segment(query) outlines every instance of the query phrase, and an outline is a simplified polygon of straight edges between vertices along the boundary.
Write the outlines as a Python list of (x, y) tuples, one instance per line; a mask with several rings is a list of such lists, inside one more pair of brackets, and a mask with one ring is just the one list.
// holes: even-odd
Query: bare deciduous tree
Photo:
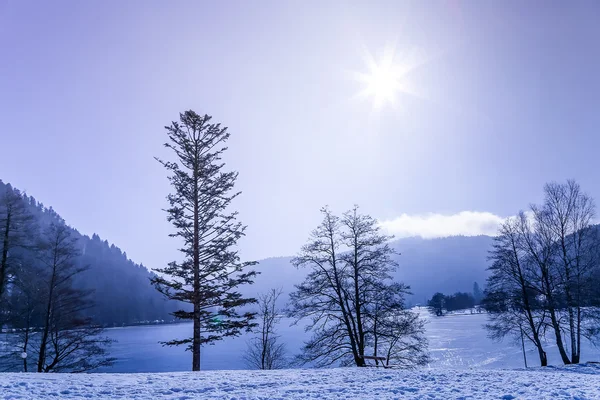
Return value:
[(518, 330), (534, 343), (538, 350), (542, 366), (548, 361), (542, 347), (542, 338), (547, 328), (551, 331), (564, 364), (579, 363), (581, 358), (581, 336), (591, 338), (600, 332), (597, 325), (600, 320), (600, 305), (594, 291), (600, 276), (598, 252), (600, 248), (600, 238), (597, 227), (591, 226), (596, 212), (593, 200), (583, 192), (575, 181), (569, 180), (565, 184), (551, 183), (544, 186), (544, 201), (542, 205), (532, 205), (530, 218), (523, 213), (514, 221), (503, 226), (491, 257), (494, 261), (488, 294), (487, 305), (492, 310), (490, 327), (492, 336), (499, 337)]
[(356, 333), (350, 319), (350, 310), (347, 295), (347, 268), (340, 259), (341, 249), (341, 240), (339, 235), (340, 223), (339, 218), (333, 215), (327, 207), (321, 210), (324, 217), (322, 223), (312, 232), (308, 243), (302, 247), (300, 254), (291, 261), (297, 267), (307, 267), (311, 269), (302, 284), (296, 285), (296, 291), (291, 294), (289, 315), (297, 319), (310, 319), (307, 329), (314, 331), (313, 336), (305, 345), (299, 360), (305, 362), (313, 362), (318, 366), (329, 365), (342, 360), (347, 364), (349, 356), (356, 365), (363, 366), (364, 362), (360, 357), (360, 350), (356, 338)]
[(10, 296), (11, 306), (10, 324), (13, 331), (5, 336), (6, 346), (2, 356), (2, 368), (9, 371), (66, 372), (87, 372), (103, 366), (110, 366), (115, 360), (108, 355), (107, 347), (112, 341), (102, 336), (103, 329), (92, 321), (86, 314), (93, 304), (90, 299), (92, 292), (74, 288), (75, 277), (86, 269), (78, 264), (79, 251), (76, 239), (71, 236), (72, 230), (61, 222), (57, 221), (49, 225), (43, 232), (37, 245), (30, 250), (28, 257), (23, 258), (14, 278)]
[(552, 245), (555, 250), (553, 271), (555, 279), (561, 290), (561, 303), (566, 306), (567, 324), (567, 336), (570, 342), (571, 356), (570, 363), (579, 363), (581, 354), (582, 323), (585, 317), (584, 308), (588, 311), (593, 311), (588, 306), (590, 287), (595, 269), (598, 267), (596, 255), (596, 250), (599, 245), (597, 234), (591, 225), (593, 219), (595, 215), (595, 206), (593, 200), (586, 194), (582, 192), (580, 186), (574, 180), (569, 180), (566, 184), (550, 183), (544, 187), (545, 199), (543, 207), (535, 214), (539, 224), (545, 225), (544, 229), (548, 231), (549, 246)]
[(248, 343), (248, 347), (244, 359), (250, 368), (266, 370), (279, 369), (283, 368), (287, 365), (287, 361), (285, 344), (280, 341), (280, 337), (277, 333), (277, 325), (281, 319), (280, 310), (277, 309), (277, 302), (282, 293), (282, 289), (272, 289), (268, 292), (258, 296), (258, 302), (259, 307), (258, 316), (259, 325), (258, 330), (258, 336), (252, 339)]
[(540, 293), (533, 284), (536, 277), (530, 261), (528, 249), (524, 245), (520, 233), (527, 222), (527, 216), (522, 212), (516, 217), (505, 221), (500, 228), (490, 255), (491, 265), (489, 269), (490, 275), (486, 292), (485, 306), (489, 314), (490, 320), (486, 326), (492, 339), (499, 340), (507, 336), (520, 339), (524, 334), (536, 348), (542, 366), (547, 366), (547, 355), (544, 349), (543, 340), (546, 318), (546, 312), (537, 299)]
[(44, 282), (41, 276), (41, 272), (32, 260), (28, 259), (21, 263), (15, 274), (8, 306), (10, 312), (8, 320), (13, 332), (7, 332), (3, 340), (5, 347), (2, 353), (2, 371), (18, 371), (29, 372), (28, 356), (36, 351), (36, 329), (41, 323), (40, 295)]
[(43, 283), (40, 289), (41, 327), (37, 344), (37, 372), (65, 371), (76, 372), (85, 372), (104, 366), (111, 365), (114, 359), (108, 357), (106, 348), (112, 341), (100, 336), (103, 331), (101, 327), (95, 326), (90, 319), (83, 316), (83, 311), (89, 308), (92, 304), (88, 297), (91, 293), (73, 288), (73, 278), (87, 268), (77, 265), (76, 259), (79, 253), (76, 242), (67, 226), (53, 223), (46, 229), (43, 241), (39, 249), (39, 258), (45, 267), (41, 272)]
[(405, 309), (404, 301), (405, 295), (410, 294), (409, 289), (406, 285), (395, 283), (388, 285), (380, 285), (379, 290), (375, 291), (364, 311), (369, 323), (369, 331), (367, 337), (371, 338), (369, 349), (373, 349), (373, 356), (382, 356), (386, 358), (386, 365), (393, 365), (405, 368), (413, 368), (427, 364), (430, 360), (427, 350), (428, 342), (425, 336), (425, 321), (416, 313)]
[[(364, 356), (370, 353), (379, 327), (386, 327), (381, 323), (377, 325), (375, 316), (382, 316), (372, 310), (382, 292), (387, 294), (392, 286), (391, 272), (398, 266), (393, 258), (395, 251), (387, 244), (391, 237), (381, 234), (377, 221), (368, 216), (359, 214), (356, 207), (344, 214), (341, 219), (332, 214), (328, 208), (322, 209), (323, 221), (312, 233), (309, 241), (292, 261), (298, 267), (306, 267), (310, 269), (306, 278), (290, 296), (289, 315), (297, 320), (309, 319), (308, 329), (314, 334), (305, 345), (299, 359), (303, 362), (311, 362), (318, 366), (335, 364), (365, 366)], [(386, 304), (398, 314), (403, 310), (403, 303), (398, 301)]]

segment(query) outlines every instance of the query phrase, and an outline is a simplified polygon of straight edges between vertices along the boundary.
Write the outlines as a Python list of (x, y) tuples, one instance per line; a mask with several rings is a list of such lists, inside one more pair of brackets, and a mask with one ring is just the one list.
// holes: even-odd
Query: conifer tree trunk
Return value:
[(194, 285), (193, 289), (195, 298), (194, 305), (193, 336), (193, 360), (192, 371), (200, 371), (201, 332), (200, 309), (199, 297), (200, 295), (200, 282), (199, 271), (200, 267), (199, 262), (199, 214), (198, 193), (198, 179), (197, 168), (198, 163), (195, 159), (194, 166), (194, 199), (195, 197), (194, 206), (193, 239), (193, 259), (194, 281)]

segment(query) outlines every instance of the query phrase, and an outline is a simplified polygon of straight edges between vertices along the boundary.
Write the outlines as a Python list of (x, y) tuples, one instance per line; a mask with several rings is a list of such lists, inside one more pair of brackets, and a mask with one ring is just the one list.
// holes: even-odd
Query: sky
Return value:
[[(172, 230), (166, 219), (167, 173), (153, 157), (169, 158), (164, 127), (190, 108), (230, 128), (226, 168), (240, 171), (236, 188), (243, 192), (234, 205), (248, 230), (239, 245), (243, 259), (296, 254), (320, 220), (319, 209), (326, 204), (338, 214), (356, 205), (379, 220), (387, 231), (402, 236), (434, 237), (457, 234), (493, 234), (499, 221), (541, 200), (544, 182), (575, 178), (592, 197), (600, 198), (596, 159), (600, 145), (600, 45), (600, 3), (593, 1), (292, 1), (34, 1), (0, 0), (0, 177), (51, 207), (83, 234), (97, 233), (126, 252), (134, 260), (155, 269), (178, 257), (176, 242), (167, 236)], [(395, 70), (393, 100), (385, 101), (369, 92), (373, 68), (387, 63)]]

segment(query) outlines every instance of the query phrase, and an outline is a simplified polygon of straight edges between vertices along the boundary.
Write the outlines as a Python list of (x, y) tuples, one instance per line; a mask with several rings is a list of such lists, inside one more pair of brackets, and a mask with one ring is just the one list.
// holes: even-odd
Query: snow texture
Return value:
[(342, 368), (315, 370), (305, 369), (270, 371), (205, 371), (198, 373), (183, 372), (148, 374), (26, 374), (20, 373), (0, 374), (0, 398), (5, 399), (179, 399), (265, 399), (494, 399), (600, 399), (600, 367), (593, 365), (556, 367), (513, 370), (418, 370), (410, 371), (367, 368)]

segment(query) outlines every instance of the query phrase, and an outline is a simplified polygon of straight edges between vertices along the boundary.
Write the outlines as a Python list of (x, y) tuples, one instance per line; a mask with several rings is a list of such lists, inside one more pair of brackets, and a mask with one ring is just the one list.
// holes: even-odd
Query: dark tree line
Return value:
[(439, 292), (434, 294), (430, 300), (428, 300), (427, 305), (429, 312), (437, 316), (441, 316), (448, 312), (471, 309), (475, 308), (476, 300), (473, 294), (464, 292), (457, 292), (451, 295), (445, 295)]
[(532, 205), (528, 213), (522, 212), (502, 225), (490, 256), (492, 263), (483, 305), (489, 313), (488, 330), (492, 338), (499, 339), (506, 337), (523, 338), (535, 346), (542, 366), (547, 365), (546, 340), (554, 341), (564, 364), (579, 363), (581, 359), (581, 342), (583, 338), (594, 339), (598, 337), (600, 321), (600, 232), (597, 226), (592, 225), (595, 215), (595, 206), (593, 200), (581, 190), (580, 186), (573, 180), (563, 184), (553, 183), (547, 184), (544, 189), (544, 202), (540, 205)]
[(126, 253), (94, 234), (91, 238), (84, 236), (80, 237), (78, 242), (81, 252), (79, 258), (81, 265), (89, 265), (88, 269), (80, 274), (75, 280), (77, 287), (94, 291), (94, 305), (89, 311), (89, 315), (99, 323), (107, 327), (159, 322), (172, 322), (175, 318), (170, 314), (181, 306), (177, 302), (169, 301), (159, 294), (149, 282), (154, 275), (144, 265), (135, 263), (127, 257)]
[(310, 239), (293, 262), (298, 268), (308, 268), (308, 275), (290, 296), (289, 315), (297, 320), (309, 320), (308, 328), (314, 335), (306, 342), (298, 358), (300, 362), (323, 366), (335, 364), (365, 366), (364, 355), (384, 356), (387, 360), (404, 367), (413, 367), (427, 362), (427, 342), (424, 336), (424, 322), (404, 307), (404, 297), (410, 291), (408, 286), (392, 281), (391, 273), (398, 267), (392, 256), (396, 253), (388, 243), (391, 237), (381, 234), (376, 220), (366, 215), (361, 215), (356, 207), (339, 218), (326, 208), (322, 209), (323, 221), (312, 233)]

